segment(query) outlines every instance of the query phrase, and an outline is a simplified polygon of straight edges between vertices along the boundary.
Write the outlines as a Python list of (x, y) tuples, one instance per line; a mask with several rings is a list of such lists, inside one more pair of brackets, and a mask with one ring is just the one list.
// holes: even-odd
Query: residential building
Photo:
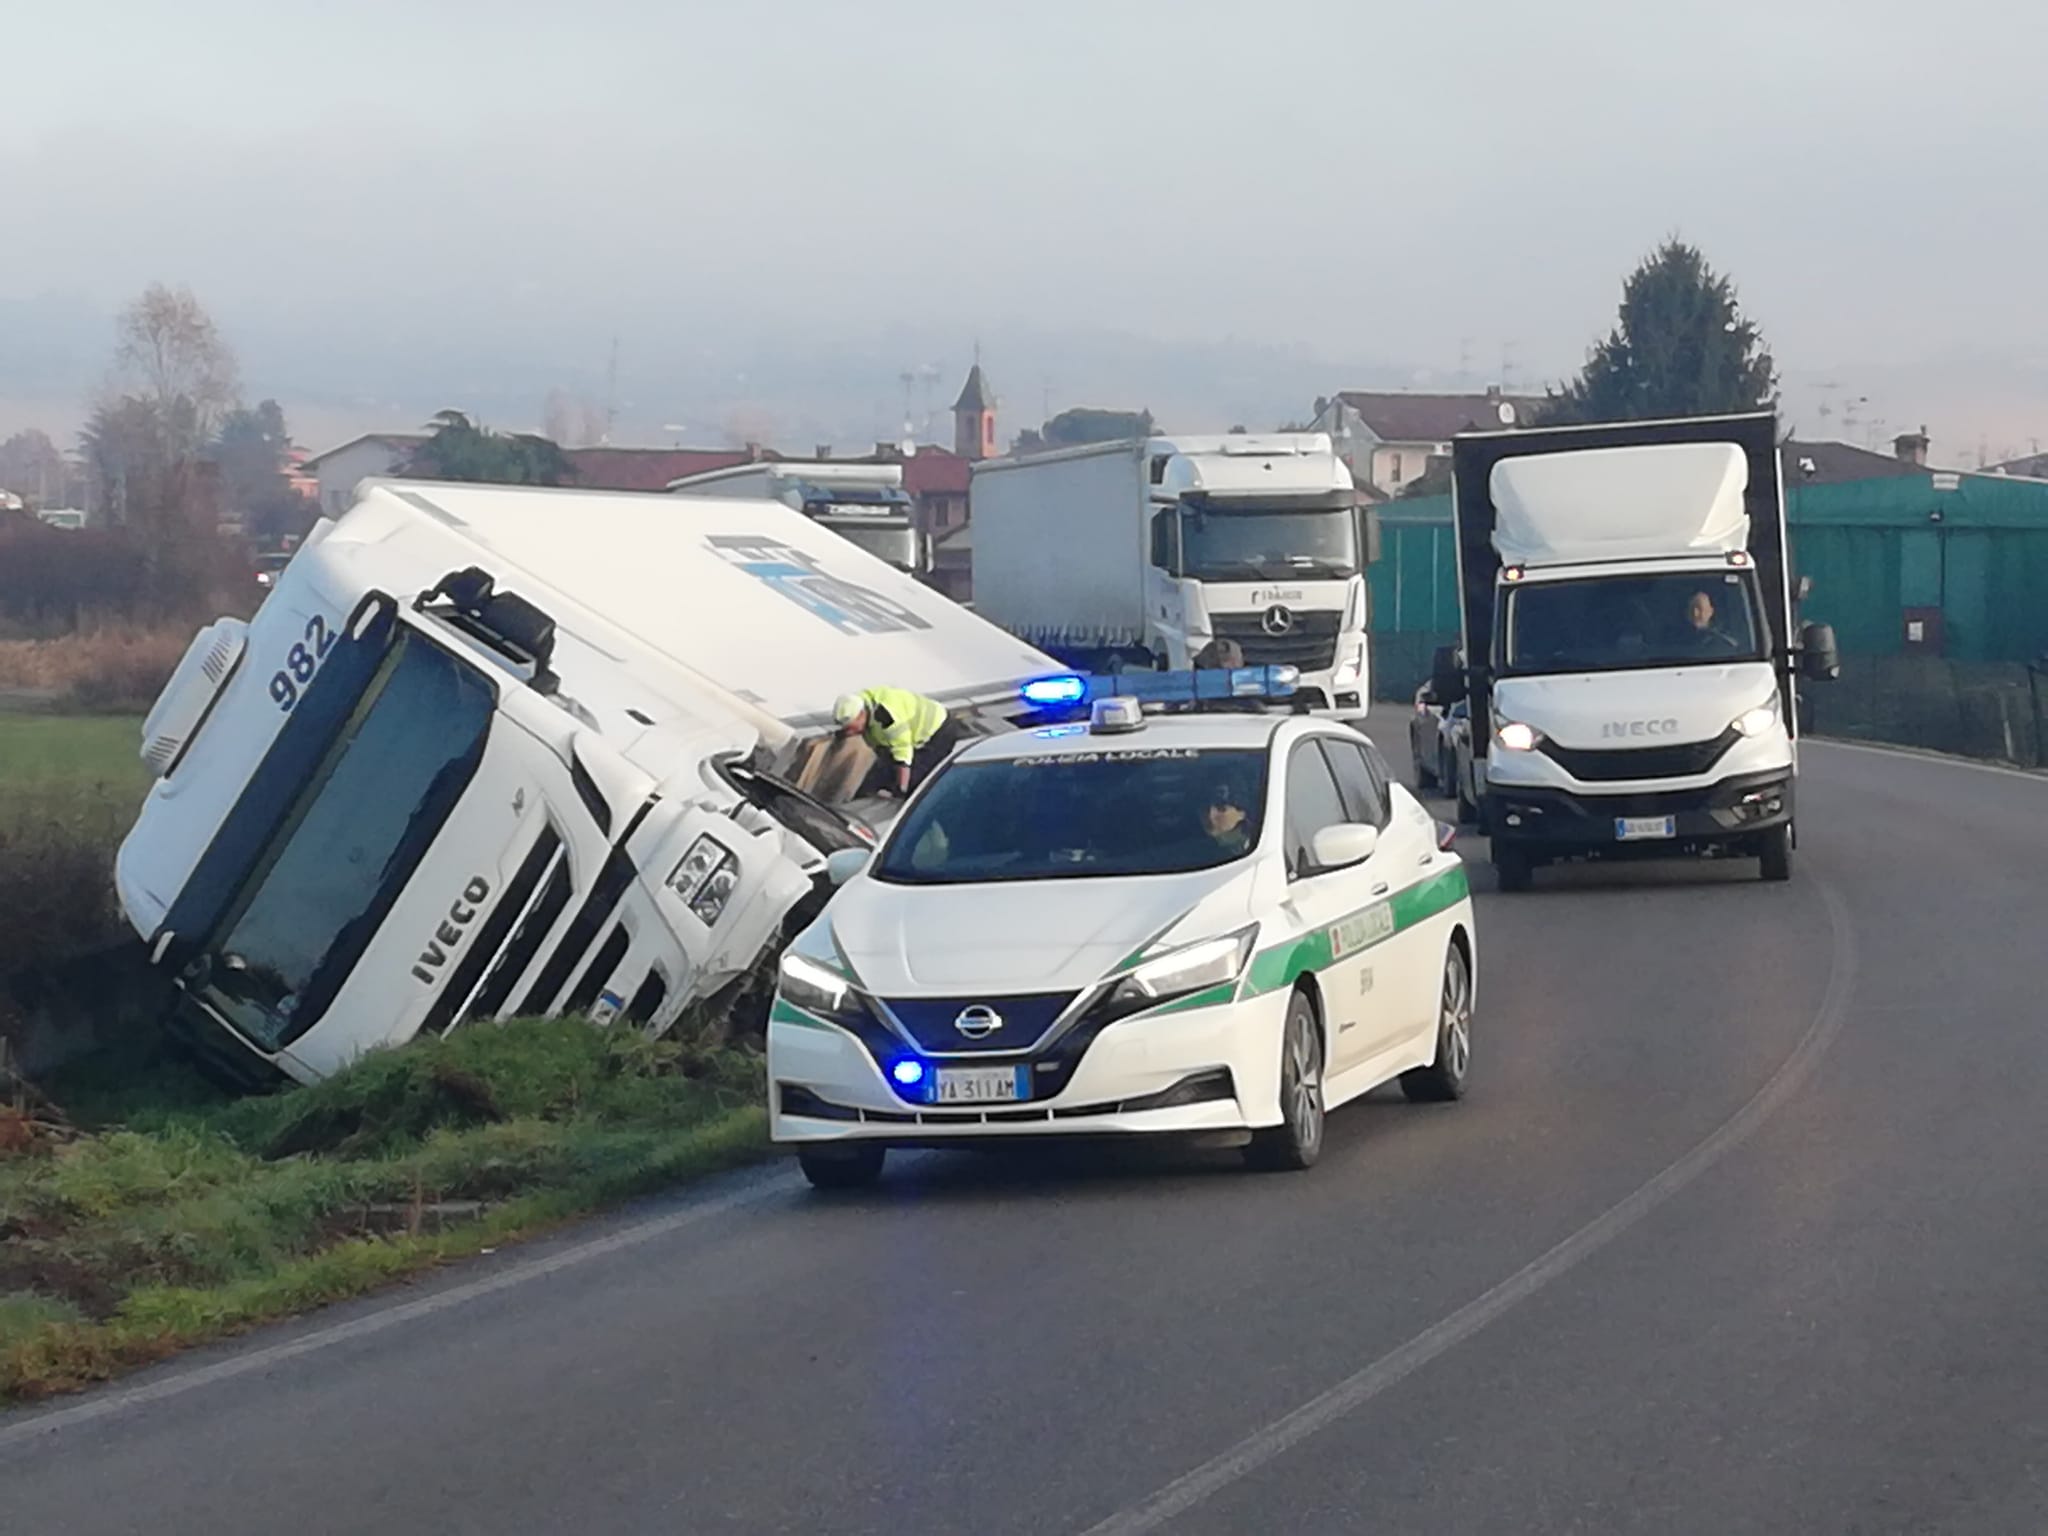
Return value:
[(1924, 431), (1898, 435), (1891, 454), (1836, 440), (1787, 439), (1781, 446), (1782, 472), (1785, 486), (1790, 487), (1912, 477), (1931, 478), (1935, 472), (1926, 463), (1931, 442)]
[(414, 448), (426, 441), (426, 433), (377, 433), (358, 437), (320, 454), (311, 455), (298, 467), (301, 474), (312, 476), (316, 486), (319, 509), (322, 515), (338, 516), (353, 503), (355, 487), (364, 479), (393, 474), (401, 467)]
[[(736, 449), (700, 449), (599, 447), (564, 450), (564, 456), (576, 471), (575, 485), (584, 489), (661, 492), (676, 478), (778, 455), (755, 444)], [(383, 433), (366, 435), (307, 459), (296, 468), (299, 475), (309, 475), (317, 486), (320, 509), (325, 515), (338, 515), (352, 503), (356, 486), (365, 478), (401, 473), (412, 452), (427, 440), (426, 434)]]
[(1996, 475), (2037, 479), (2048, 479), (2048, 453), (2035, 453), (2028, 456), (1991, 466), (1986, 472)]
[(1380, 497), (1392, 497), (1429, 472), (1432, 460), (1449, 455), (1451, 438), (1462, 432), (1526, 425), (1541, 402), (1539, 397), (1508, 395), (1496, 386), (1481, 394), (1345, 391), (1318, 403), (1312, 430), (1328, 434), (1339, 457), (1348, 465), (1361, 488)]

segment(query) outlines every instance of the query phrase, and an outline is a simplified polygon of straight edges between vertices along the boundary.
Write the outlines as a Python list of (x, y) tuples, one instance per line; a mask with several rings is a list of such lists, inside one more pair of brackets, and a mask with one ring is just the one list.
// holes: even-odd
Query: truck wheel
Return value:
[(1323, 1098), (1321, 1034), (1313, 1005), (1305, 992), (1298, 990), (1291, 997), (1283, 1035), (1280, 1097), (1281, 1125), (1256, 1132), (1243, 1154), (1248, 1167), (1261, 1171), (1305, 1170), (1318, 1160), (1323, 1142), (1325, 1111)]
[(1528, 852), (1516, 845), (1502, 840), (1496, 836), (1490, 843), (1490, 858), (1496, 872), (1499, 889), (1504, 892), (1526, 891), (1532, 886), (1533, 868)]
[(1761, 849), (1761, 878), (1767, 882), (1785, 882), (1791, 878), (1793, 841), (1790, 823), (1764, 833)]
[(821, 1190), (843, 1190), (869, 1187), (880, 1178), (886, 1158), (886, 1147), (878, 1143), (860, 1142), (847, 1145), (805, 1146), (798, 1151), (799, 1165), (805, 1177), (814, 1188)]

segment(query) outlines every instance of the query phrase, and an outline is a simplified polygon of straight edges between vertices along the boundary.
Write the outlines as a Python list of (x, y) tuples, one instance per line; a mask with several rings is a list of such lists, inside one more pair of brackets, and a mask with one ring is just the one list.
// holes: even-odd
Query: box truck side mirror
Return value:
[(1800, 674), (1811, 681), (1835, 680), (1839, 677), (1841, 668), (1838, 645), (1831, 625), (1815, 623), (1805, 625), (1801, 631)]
[(1433, 654), (1430, 685), (1437, 703), (1446, 707), (1465, 699), (1467, 695), (1466, 682), (1456, 647), (1439, 647)]
[(1359, 508), (1360, 538), (1363, 564), (1370, 565), (1381, 563), (1382, 557), (1382, 527), (1378, 510), (1370, 506)]

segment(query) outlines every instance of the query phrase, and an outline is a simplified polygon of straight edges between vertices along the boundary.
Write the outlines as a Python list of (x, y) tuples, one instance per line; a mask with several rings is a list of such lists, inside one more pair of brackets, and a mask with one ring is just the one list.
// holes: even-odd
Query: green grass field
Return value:
[(140, 720), (132, 716), (87, 716), (0, 712), (0, 819), (15, 821), (61, 808), (98, 818), (131, 817), (151, 781), (139, 757)]

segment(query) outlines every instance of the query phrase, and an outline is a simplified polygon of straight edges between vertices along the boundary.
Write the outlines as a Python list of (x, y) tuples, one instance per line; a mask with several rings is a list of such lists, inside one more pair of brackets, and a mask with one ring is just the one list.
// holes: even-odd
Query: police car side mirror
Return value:
[(1324, 873), (1355, 866), (1370, 858), (1376, 847), (1379, 835), (1378, 829), (1370, 825), (1354, 823), (1340, 823), (1322, 828), (1315, 833), (1311, 843), (1311, 851), (1316, 873)]
[(835, 887), (841, 886), (858, 874), (866, 867), (873, 851), (865, 848), (838, 849), (827, 856), (826, 871), (831, 884)]

